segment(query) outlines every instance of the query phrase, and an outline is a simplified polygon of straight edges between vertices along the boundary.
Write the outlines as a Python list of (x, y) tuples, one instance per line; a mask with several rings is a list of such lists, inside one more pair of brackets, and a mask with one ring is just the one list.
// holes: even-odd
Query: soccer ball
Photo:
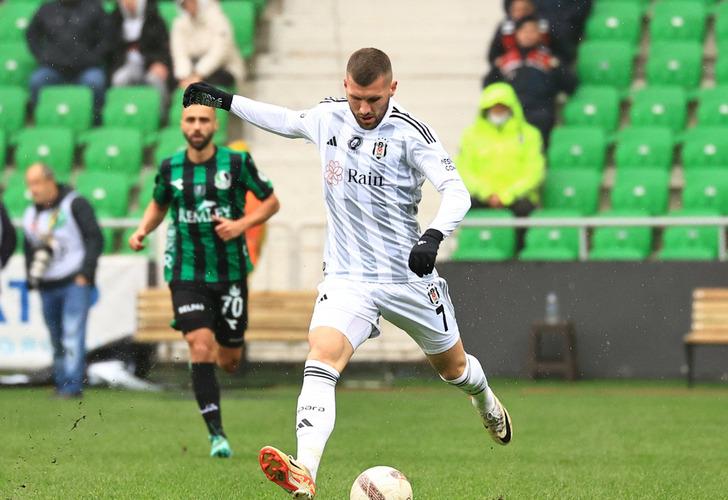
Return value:
[(368, 469), (363, 472), (357, 477), (352, 486), (350, 494), (350, 500), (413, 500), (412, 488), (406, 477), (399, 470), (386, 466), (377, 466)]

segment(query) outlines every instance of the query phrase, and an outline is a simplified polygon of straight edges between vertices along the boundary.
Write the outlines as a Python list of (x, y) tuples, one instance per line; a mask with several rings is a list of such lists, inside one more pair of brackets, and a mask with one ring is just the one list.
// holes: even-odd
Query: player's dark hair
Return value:
[(385, 79), (391, 79), (392, 73), (392, 67), (389, 57), (381, 50), (374, 48), (363, 48), (354, 52), (349, 59), (346, 70), (348, 75), (359, 85), (364, 86), (368, 86), (381, 76), (385, 76)]

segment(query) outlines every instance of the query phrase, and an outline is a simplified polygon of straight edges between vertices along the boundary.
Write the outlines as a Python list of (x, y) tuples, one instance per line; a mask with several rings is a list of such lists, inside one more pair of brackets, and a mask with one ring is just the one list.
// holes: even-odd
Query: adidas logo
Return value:
[(297, 429), (300, 429), (304, 427), (313, 427), (313, 425), (305, 418), (301, 420), (301, 422), (297, 425)]
[(335, 136), (332, 136), (327, 142), (326, 144), (330, 146), (336, 147), (337, 145), (337, 141)]

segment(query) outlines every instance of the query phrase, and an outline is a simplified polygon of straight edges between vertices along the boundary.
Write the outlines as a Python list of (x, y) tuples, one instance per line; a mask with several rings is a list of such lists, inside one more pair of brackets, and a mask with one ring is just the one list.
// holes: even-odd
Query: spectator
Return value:
[(496, 60), (510, 50), (516, 47), (515, 32), (515, 23), (526, 16), (538, 16), (539, 22), (539, 30), (541, 34), (541, 43), (545, 46), (550, 47), (556, 55), (560, 55), (559, 45), (558, 40), (552, 40), (550, 33), (548, 20), (540, 17), (537, 14), (535, 5), (532, 0), (512, 0), (507, 9), (506, 19), (498, 26), (492, 39), (488, 55), (488, 60), (491, 65), (495, 64)]
[(112, 39), (114, 43), (111, 62), (111, 85), (116, 86), (143, 84), (152, 85), (158, 89), (162, 98), (163, 108), (167, 105), (169, 97), (169, 84), (172, 63), (169, 48), (169, 34), (157, 6), (156, 0), (118, 0), (117, 8), (111, 14)]
[[(473, 124), (466, 129), (461, 140), (461, 148), (456, 164), (470, 195), (472, 208), (506, 208), (519, 217), (525, 217), (536, 208), (539, 201), (539, 189), (545, 175), (541, 136), (538, 130), (524, 119), (522, 108), (512, 87), (504, 83), (495, 83), (485, 88), (480, 96), (480, 113)], [(519, 231), (519, 248), (522, 247), (523, 231)]]
[(232, 26), (220, 7), (216, 0), (178, 0), (183, 10), (173, 22), (171, 36), (171, 48), (174, 67), (174, 76), (179, 82), (179, 88), (185, 88), (191, 83), (203, 80), (216, 85), (232, 88), (239, 85), (245, 76), (245, 70), (243, 60), (235, 44)]
[(555, 98), (561, 92), (572, 93), (576, 86), (576, 79), (571, 71), (563, 66), (557, 58), (553, 56), (549, 50), (540, 44), (541, 34), (539, 30), (537, 17), (528, 16), (516, 22), (516, 46), (497, 60), (495, 65), (484, 79), (484, 86), (500, 81), (505, 81), (512, 85), (522, 105), (527, 121), (535, 126), (541, 131), (544, 142), (548, 143), (548, 138), (555, 121)]
[[(550, 32), (553, 40), (558, 40), (558, 48), (554, 48), (554, 52), (560, 57), (565, 64), (571, 64), (575, 59), (577, 47), (583, 36), (584, 27), (592, 6), (592, 0), (533, 0), (537, 14), (547, 20), (550, 26)], [(504, 0), (504, 9), (508, 14), (512, 3), (519, 0)]]
[(53, 366), (56, 394), (63, 398), (82, 397), (84, 369), (86, 325), (98, 259), (103, 247), (103, 238), (91, 205), (69, 187), (56, 182), (53, 172), (47, 165), (37, 163), (30, 166), (26, 172), (26, 182), (34, 204), (25, 210), (23, 221), (25, 237), (25, 255), (29, 286), (39, 290), (46, 324), (49, 330), (53, 352)]
[(9, 216), (8, 212), (4, 204), (0, 202), (0, 268), (4, 268), (10, 258), (15, 250), (17, 243), (17, 238), (16, 231)]
[(109, 20), (99, 0), (55, 0), (41, 5), (29, 24), (26, 33), (28, 46), (40, 66), (30, 78), (31, 101), (34, 106), (37, 102), (38, 94), (42, 86), (62, 84), (79, 84), (89, 86), (93, 92), (97, 122), (102, 104), (107, 82), (104, 70), (110, 47)]

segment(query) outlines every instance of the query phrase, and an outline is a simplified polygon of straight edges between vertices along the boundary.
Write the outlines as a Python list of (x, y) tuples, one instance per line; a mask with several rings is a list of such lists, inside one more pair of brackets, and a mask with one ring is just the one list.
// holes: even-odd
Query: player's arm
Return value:
[(197, 82), (189, 85), (185, 91), (183, 101), (185, 107), (196, 104), (223, 109), (258, 127), (270, 132), (289, 138), (303, 138), (315, 142), (315, 127), (309, 113), (291, 110), (284, 107), (260, 102), (241, 96), (228, 93), (204, 82)]
[(146, 236), (156, 229), (162, 222), (168, 210), (168, 205), (161, 206), (153, 199), (146, 208), (142, 218), (136, 230), (130, 237), (128, 241), (130, 248), (134, 251), (140, 251), (145, 247), (143, 242)]
[(433, 271), (438, 249), (441, 241), (452, 233), (465, 216), (471, 205), (470, 196), (451, 159), (438, 140), (428, 143), (417, 139), (413, 144), (409, 153), (410, 162), (427, 177), (441, 195), (441, 202), (437, 214), (424, 233), (412, 248), (409, 258), (409, 268), (420, 277), (429, 274)]
[(144, 238), (160, 225), (164, 218), (168, 210), (172, 197), (172, 188), (170, 182), (171, 169), (169, 160), (165, 160), (160, 167), (159, 171), (155, 178), (155, 183), (151, 201), (147, 206), (140, 222), (137, 228), (128, 241), (130, 248), (134, 251), (141, 251), (144, 247)]
[(250, 154), (245, 154), (240, 179), (235, 179), (236, 185), (246, 190), (250, 190), (261, 203), (256, 209), (246, 213), (240, 219), (228, 219), (217, 216), (212, 216), (215, 223), (215, 230), (218, 236), (225, 241), (237, 238), (250, 228), (265, 222), (279, 210), (280, 204), (273, 191), (273, 186), (270, 180), (258, 170)]
[(231, 240), (241, 236), (247, 229), (265, 222), (278, 212), (280, 204), (275, 194), (271, 193), (256, 209), (238, 219), (228, 219), (214, 215), (213, 219), (216, 223), (215, 230), (219, 237), (225, 241)]

